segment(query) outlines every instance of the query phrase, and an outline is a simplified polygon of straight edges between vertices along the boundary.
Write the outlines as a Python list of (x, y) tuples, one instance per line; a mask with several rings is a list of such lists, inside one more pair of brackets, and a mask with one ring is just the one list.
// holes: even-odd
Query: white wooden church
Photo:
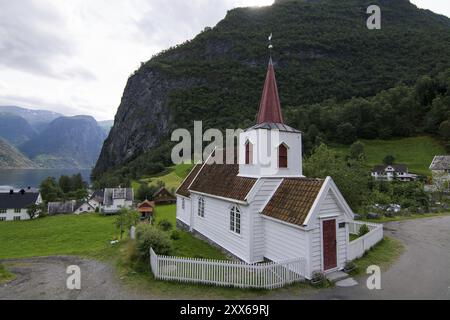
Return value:
[[(281, 109), (273, 63), (270, 61), (259, 112), (257, 124), (240, 135), (239, 148), (239, 164), (206, 164), (196, 166), (177, 191), (177, 222), (192, 232), (198, 233), (242, 261), (252, 264), (268, 260), (279, 262), (288, 259), (301, 257), (306, 259), (306, 278), (310, 279), (313, 272), (320, 271), (327, 273), (343, 269), (348, 259), (349, 235), (349, 223), (353, 222), (354, 214), (331, 177), (321, 180), (304, 177), (302, 171), (302, 133), (284, 124)], [(271, 149), (270, 166), (260, 160)], [(261, 139), (275, 132), (278, 138)]]

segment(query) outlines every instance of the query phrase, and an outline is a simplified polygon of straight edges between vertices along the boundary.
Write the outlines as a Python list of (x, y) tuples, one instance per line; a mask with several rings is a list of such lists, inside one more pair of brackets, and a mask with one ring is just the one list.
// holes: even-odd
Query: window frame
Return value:
[(22, 209), (19, 209), (15, 208), (14, 211), (14, 213), (21, 213), (22, 211)]
[(198, 200), (197, 216), (204, 219), (205, 217), (205, 201), (204, 197), (199, 197)]
[(182, 210), (185, 210), (186, 206), (184, 205), (186, 205), (185, 200), (184, 198), (180, 199), (182, 200)]
[(0, 214), (7, 214), (7, 210), (9, 209), (0, 209)]
[(251, 165), (254, 163), (253, 158), (253, 145), (250, 140), (247, 140), (245, 144), (245, 164), (247, 165)]
[(240, 236), (242, 235), (242, 212), (238, 205), (235, 205), (230, 208), (229, 216), (230, 220), (229, 228), (230, 232)]
[[(279, 145), (278, 150), (278, 168), (283, 169), (288, 169), (289, 167), (289, 147), (284, 143), (283, 143)], [(285, 151), (285, 155), (280, 152), (284, 149)]]

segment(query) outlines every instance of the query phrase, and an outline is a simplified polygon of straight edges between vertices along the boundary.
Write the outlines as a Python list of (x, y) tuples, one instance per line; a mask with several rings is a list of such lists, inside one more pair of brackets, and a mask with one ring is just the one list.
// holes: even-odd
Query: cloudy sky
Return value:
[[(152, 55), (164, 49), (192, 38), (206, 26), (213, 26), (225, 16), (227, 10), (238, 6), (269, 5), (274, 0), (122, 0), (118, 1), (102, 0), (0, 0), (0, 105), (14, 105), (32, 108), (46, 109), (69, 115), (86, 114), (94, 116), (99, 120), (113, 119), (120, 101), (127, 78), (143, 61), (147, 61)], [(417, 6), (450, 16), (450, 0), (412, 0)]]

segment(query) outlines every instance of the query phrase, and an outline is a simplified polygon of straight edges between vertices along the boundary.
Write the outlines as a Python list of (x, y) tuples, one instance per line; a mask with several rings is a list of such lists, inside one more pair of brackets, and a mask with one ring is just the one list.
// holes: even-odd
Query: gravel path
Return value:
[[(74, 300), (139, 300), (150, 298), (139, 293), (121, 284), (119, 279), (116, 278), (113, 267), (107, 264), (95, 261), (74, 257), (67, 257), (61, 256), (59, 257), (36, 258), (21, 260), (11, 260), (2, 262), (18, 277), (13, 281), (0, 287), (0, 300)], [(72, 265), (79, 266), (81, 271), (81, 290), (71, 290), (67, 289), (66, 282), (69, 276), (66, 272), (67, 268)]]

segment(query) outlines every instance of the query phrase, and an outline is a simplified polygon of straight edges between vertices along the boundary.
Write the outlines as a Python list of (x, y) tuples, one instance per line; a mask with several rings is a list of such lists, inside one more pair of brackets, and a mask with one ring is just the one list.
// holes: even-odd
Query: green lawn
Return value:
[(177, 189), (192, 169), (193, 165), (182, 164), (168, 168), (164, 173), (150, 177), (143, 178), (138, 181), (132, 181), (132, 187), (136, 192), (139, 187), (141, 183), (146, 183), (150, 185), (156, 185), (158, 181), (164, 182), (168, 190)]
[(1, 264), (0, 265), (0, 285), (6, 283), (15, 279), (15, 276), (11, 273)]
[[(386, 155), (393, 155), (396, 159), (396, 163), (407, 164), (411, 172), (427, 176), (431, 175), (429, 167), (435, 155), (446, 154), (445, 149), (437, 140), (427, 136), (389, 140), (361, 140), (365, 145), (366, 158), (368, 166), (375, 166), (383, 163), (383, 160)], [(349, 146), (332, 144), (331, 147), (336, 150), (348, 153)]]
[(113, 217), (107, 217), (99, 215), (91, 214), (89, 215), (70, 215), (50, 217), (29, 221), (6, 222), (0, 223), (0, 259), (23, 258), (41, 256), (64, 255), (92, 255), (99, 254), (109, 246), (109, 243), (118, 233), (113, 224)]
[(385, 237), (379, 244), (370, 250), (361, 258), (355, 261), (357, 268), (353, 273), (353, 275), (361, 274), (365, 273), (368, 267), (374, 265), (380, 266), (383, 271), (387, 270), (400, 256), (403, 252), (404, 248), (403, 244), (398, 240), (389, 237)]
[[(174, 255), (177, 256), (193, 258), (200, 258), (222, 260), (228, 260), (228, 258), (219, 250), (213, 247), (207, 243), (201, 240), (196, 238), (191, 234), (187, 232), (180, 232), (180, 239), (173, 242), (175, 249)], [(155, 223), (158, 224), (162, 220), (167, 220), (171, 222), (175, 230), (176, 224), (176, 205), (167, 205), (165, 206), (157, 206), (155, 214)]]

